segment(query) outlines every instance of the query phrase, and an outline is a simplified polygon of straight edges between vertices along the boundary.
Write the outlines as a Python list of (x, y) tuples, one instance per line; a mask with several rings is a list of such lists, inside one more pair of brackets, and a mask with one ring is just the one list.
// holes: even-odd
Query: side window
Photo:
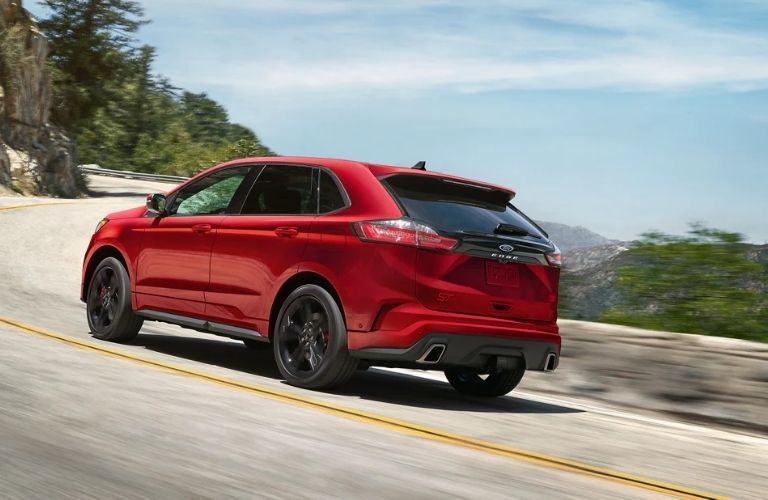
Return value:
[(344, 198), (332, 176), (326, 172), (321, 170), (319, 181), (319, 212), (320, 214), (331, 212), (345, 207), (346, 204)]
[(183, 188), (174, 198), (169, 211), (169, 215), (202, 215), (223, 214), (227, 213), (229, 205), (237, 190), (250, 171), (250, 165), (224, 169), (213, 173)]
[(314, 168), (289, 165), (279, 166), (266, 166), (254, 184), (243, 206), (241, 214), (272, 215), (305, 214), (315, 214), (317, 201), (314, 179)]

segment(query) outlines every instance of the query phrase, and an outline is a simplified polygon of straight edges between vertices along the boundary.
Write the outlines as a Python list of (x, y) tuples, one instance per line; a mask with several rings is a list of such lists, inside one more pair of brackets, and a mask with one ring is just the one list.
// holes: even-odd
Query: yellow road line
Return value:
[(0, 212), (5, 211), (16, 210), (14, 209), (31, 208), (44, 206), (59, 205), (66, 204), (70, 204), (73, 202), (42, 202), (40, 203), (32, 203), (19, 205), (5, 206), (0, 206)]
[(22, 331), (58, 340), (81, 348), (159, 368), (164, 370), (197, 378), (258, 394), (273, 399), (319, 410), (385, 428), (432, 440), (499, 455), (573, 473), (583, 474), (681, 498), (702, 499), (720, 499), (724, 497), (588, 464), (464, 436), (343, 406), (241, 381), (154, 359), (110, 347), (109, 345), (92, 342), (38, 328), (12, 319), (0, 316), (1, 323)]

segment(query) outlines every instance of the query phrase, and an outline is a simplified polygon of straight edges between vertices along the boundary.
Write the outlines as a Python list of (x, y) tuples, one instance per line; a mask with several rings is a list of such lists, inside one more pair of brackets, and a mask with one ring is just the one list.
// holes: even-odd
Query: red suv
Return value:
[(87, 305), (87, 320), (94, 338), (127, 342), (135, 337), (146, 319), (244, 340), (251, 349), (271, 343), (279, 370), (289, 383), (306, 388), (330, 388), (346, 382), (357, 368), (373, 365), (443, 370), (452, 386), (462, 393), (485, 396), (505, 395), (519, 383), (526, 369), (553, 371), (558, 363), (561, 342), (556, 322), (560, 252), (540, 227), (509, 202), (515, 194), (507, 188), (425, 170), (422, 163), (406, 168), (332, 159), (279, 157), (236, 160), (211, 168), (165, 194), (149, 195), (146, 206), (112, 214), (100, 221), (84, 258), (81, 298)]

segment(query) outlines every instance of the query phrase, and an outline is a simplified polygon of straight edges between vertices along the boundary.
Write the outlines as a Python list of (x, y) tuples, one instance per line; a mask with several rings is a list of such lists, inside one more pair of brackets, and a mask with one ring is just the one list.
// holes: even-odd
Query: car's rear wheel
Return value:
[(459, 392), (468, 395), (486, 397), (496, 397), (504, 395), (513, 390), (520, 383), (525, 371), (525, 366), (521, 362), (521, 366), (513, 370), (489, 370), (481, 371), (468, 368), (453, 368), (445, 371), (445, 376), (452, 387)]
[(286, 299), (281, 307), (276, 320), (273, 333), (273, 342), (275, 359), (279, 370), (288, 383), (304, 388), (319, 389), (328, 389), (342, 385), (353, 375), (358, 363), (357, 359), (351, 357), (348, 352), (346, 326), (339, 306), (328, 291), (318, 285), (304, 285), (293, 291)]
[(99, 339), (118, 342), (126, 342), (132, 340), (138, 333), (144, 320), (133, 313), (131, 305), (131, 299), (130, 278), (125, 268), (120, 261), (112, 257), (108, 257), (101, 261), (93, 272), (88, 288), (86, 299), (87, 318), (89, 327), (93, 336)]

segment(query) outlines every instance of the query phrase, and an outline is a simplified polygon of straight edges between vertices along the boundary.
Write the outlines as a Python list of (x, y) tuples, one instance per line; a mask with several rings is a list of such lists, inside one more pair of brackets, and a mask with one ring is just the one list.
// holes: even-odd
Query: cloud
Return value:
[(322, 90), (326, 89), (343, 90), (356, 87), (420, 89), (438, 87), (450, 87), (467, 92), (509, 88), (522, 89), (574, 89), (607, 88), (643, 90), (653, 90), (713, 86), (724, 86), (731, 90), (741, 91), (764, 87), (768, 81), (768, 61), (758, 58), (708, 58), (704, 61), (695, 61), (688, 57), (677, 57), (664, 54), (627, 57), (608, 57), (577, 60), (560, 60), (516, 63), (495, 61), (414, 59), (406, 56), (390, 60), (342, 62), (324, 61), (295, 64), (280, 62), (261, 62), (257, 65), (239, 64), (222, 72), (225, 76), (210, 76), (198, 78), (199, 82), (211, 85), (270, 90)]
[[(768, 87), (768, 35), (763, 26), (750, 27), (749, 22), (722, 24), (726, 16), (678, 8), (651, 0), (581, 2), (514, 0), (490, 0), (459, 3), (442, 0), (394, 0), (378, 2), (335, 0), (267, 0), (256, 2), (222, 0), (216, 4), (216, 12), (229, 12), (228, 36), (242, 40), (242, 46), (228, 46), (226, 58), (216, 51), (217, 36), (207, 37), (194, 52), (207, 70), (186, 73), (185, 82), (276, 92), (297, 90), (328, 91), (444, 88), (472, 92), (499, 89), (587, 89), (591, 88), (671, 90), (707, 87), (735, 91)], [(202, 16), (212, 7), (202, 0), (184, 0), (185, 9)], [(157, 0), (169, 7), (182, 0)]]

